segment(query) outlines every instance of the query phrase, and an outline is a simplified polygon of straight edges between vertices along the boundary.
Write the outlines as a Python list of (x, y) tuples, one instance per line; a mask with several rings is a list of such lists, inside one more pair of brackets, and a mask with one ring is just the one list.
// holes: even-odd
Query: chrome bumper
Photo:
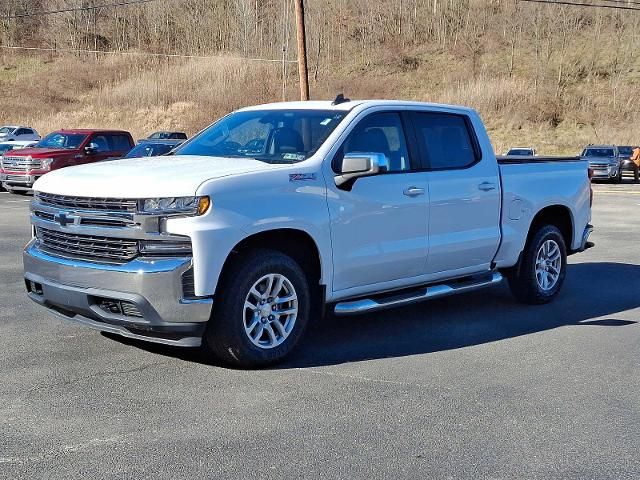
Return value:
[(7, 185), (13, 188), (18, 188), (31, 189), (31, 188), (35, 182), (41, 175), (28, 175), (17, 173), (14, 174), (10, 173), (2, 173), (0, 176), (0, 181), (3, 185)]
[(594, 228), (591, 224), (587, 224), (584, 230), (582, 235), (580, 247), (576, 250), (568, 253), (570, 254), (583, 252), (584, 251), (595, 246), (594, 243), (589, 241), (589, 238)]
[[(38, 249), (34, 240), (26, 248), (23, 254), (26, 287), (29, 297), (59, 317), (103, 331), (157, 343), (180, 346), (199, 346), (206, 323), (209, 319), (213, 302), (211, 298), (188, 299), (183, 296), (182, 276), (191, 266), (191, 257), (169, 258), (138, 258), (122, 265), (100, 264), (54, 256)], [(119, 302), (128, 306), (117, 313), (104, 308), (105, 302)], [(130, 316), (133, 311), (137, 316)]]

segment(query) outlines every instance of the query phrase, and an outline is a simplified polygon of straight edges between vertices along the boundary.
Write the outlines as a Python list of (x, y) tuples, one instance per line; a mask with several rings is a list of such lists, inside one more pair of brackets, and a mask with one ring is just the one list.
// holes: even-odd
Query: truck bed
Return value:
[(567, 250), (573, 250), (579, 248), (584, 230), (589, 222), (591, 196), (587, 162), (577, 157), (538, 157), (518, 158), (502, 156), (498, 158), (503, 196), (501, 225), (503, 238), (495, 260), (497, 267), (514, 265), (526, 241), (527, 233), (535, 214), (550, 205), (558, 205), (569, 210), (573, 223), (573, 237), (567, 243)]

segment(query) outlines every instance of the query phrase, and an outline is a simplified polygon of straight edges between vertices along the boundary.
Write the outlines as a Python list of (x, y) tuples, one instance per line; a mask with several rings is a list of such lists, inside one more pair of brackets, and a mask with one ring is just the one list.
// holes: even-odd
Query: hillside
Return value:
[[(409, 2), (339, 0), (335, 2), (307, 2), (312, 98), (333, 98), (338, 91), (352, 98), (399, 98), (465, 104), (477, 108), (487, 123), (497, 151), (513, 145), (533, 145), (542, 153), (575, 154), (585, 143), (640, 143), (640, 128), (633, 122), (639, 101), (640, 63), (637, 52), (640, 16), (599, 9), (527, 4), (510, 0), (428, 0)], [(0, 55), (0, 123), (26, 123), (44, 132), (63, 127), (117, 127), (131, 130), (137, 137), (159, 128), (179, 128), (193, 134), (227, 111), (248, 104), (282, 99), (282, 64), (244, 60), (237, 57), (276, 59), (282, 55), (282, 37), (287, 38), (287, 58), (295, 56), (293, 14), (279, 2), (236, 2), (232, 8), (224, 1), (160, 1), (142, 6), (100, 12), (91, 22), (66, 14), (3, 23), (2, 45), (108, 50), (130, 54), (106, 54), (30, 52), (3, 49)], [(287, 67), (286, 98), (295, 100), (297, 92), (295, 64)], [(57, 2), (28, 2), (12, 0), (9, 10), (49, 8)], [(209, 58), (169, 58), (138, 55), (145, 52), (168, 52)], [(167, 20), (169, 7), (182, 13)]]

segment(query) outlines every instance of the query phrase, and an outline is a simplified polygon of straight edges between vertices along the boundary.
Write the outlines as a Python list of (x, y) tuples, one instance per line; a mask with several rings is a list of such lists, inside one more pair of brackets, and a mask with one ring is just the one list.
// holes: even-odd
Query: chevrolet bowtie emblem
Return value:
[(72, 215), (71, 213), (67, 212), (60, 212), (54, 216), (54, 221), (58, 223), (62, 226), (65, 227), (69, 225), (79, 225), (80, 221), (80, 217), (76, 215)]

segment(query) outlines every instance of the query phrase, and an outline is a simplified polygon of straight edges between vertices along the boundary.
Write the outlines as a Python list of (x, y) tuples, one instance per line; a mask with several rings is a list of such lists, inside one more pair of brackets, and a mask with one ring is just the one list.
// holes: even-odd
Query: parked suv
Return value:
[(29, 127), (19, 126), (4, 126), (0, 128), (0, 141), (13, 141), (17, 140), (22, 141), (35, 141), (40, 140), (40, 136), (37, 131)]
[(536, 156), (537, 154), (536, 150), (534, 148), (528, 147), (514, 147), (509, 150), (506, 154), (506, 156), (522, 156), (529, 157)]
[(151, 134), (147, 137), (143, 139), (138, 140), (138, 143), (144, 143), (152, 141), (167, 140), (178, 140), (183, 141), (187, 140), (187, 136), (185, 132), (171, 131), (159, 131)]
[(48, 135), (33, 147), (11, 152), (3, 156), (0, 162), (0, 180), (4, 188), (9, 191), (28, 191), (39, 177), (50, 171), (70, 166), (96, 162), (115, 157), (122, 157), (135, 145), (131, 134), (125, 131), (109, 130), (93, 130), (75, 129), (57, 131)]
[(620, 160), (618, 147), (614, 145), (589, 145), (582, 151), (581, 158), (589, 162), (589, 167), (592, 171), (593, 179), (596, 180), (600, 179), (609, 180), (619, 184), (622, 180), (622, 165)]

